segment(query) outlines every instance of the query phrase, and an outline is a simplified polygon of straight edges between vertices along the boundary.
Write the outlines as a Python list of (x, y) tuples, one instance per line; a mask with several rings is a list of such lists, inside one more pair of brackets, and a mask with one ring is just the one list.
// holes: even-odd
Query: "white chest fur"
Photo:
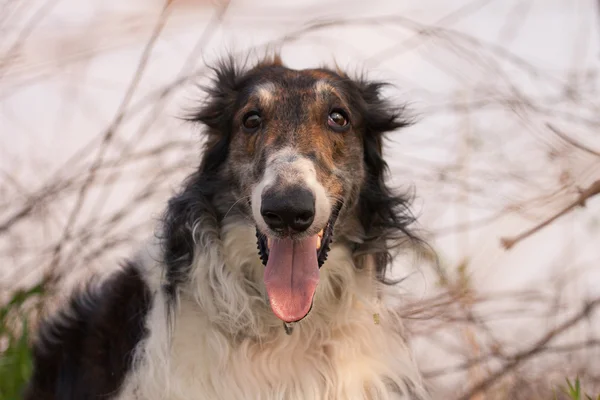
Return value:
[[(254, 244), (245, 245), (238, 241), (235, 248), (219, 263), (215, 254), (197, 257), (192, 286), (182, 294), (171, 329), (167, 332), (165, 300), (161, 294), (157, 295), (148, 318), (149, 337), (138, 348), (139, 361), (125, 383), (120, 399), (161, 400), (235, 400), (239, 399), (282, 400), (366, 399), (373, 400), (428, 398), (422, 389), (419, 375), (399, 330), (399, 319), (373, 298), (373, 284), (367, 271), (355, 269), (350, 254), (346, 249), (333, 247), (328, 261), (322, 271), (313, 309), (307, 318), (296, 325), (291, 335), (286, 334), (281, 323), (270, 312), (260, 284), (253, 285), (262, 265), (244, 265), (243, 259), (256, 259)], [(241, 266), (231, 269), (227, 264)], [(379, 320), (374, 319), (374, 314), (379, 314)]]

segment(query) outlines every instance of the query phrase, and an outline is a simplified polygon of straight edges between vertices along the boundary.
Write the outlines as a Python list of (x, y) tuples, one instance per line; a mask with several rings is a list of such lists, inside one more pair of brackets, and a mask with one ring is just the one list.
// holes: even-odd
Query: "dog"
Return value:
[(34, 371), (25, 395), (25, 400), (116, 399), (165, 400), (401, 399), (418, 400), (430, 398), (406, 342), (400, 317), (388, 301), (395, 293), (385, 272), (398, 250), (421, 243), (409, 227), (414, 221), (407, 197), (395, 194), (386, 183), (387, 165), (382, 154), (384, 135), (407, 125), (404, 108), (395, 106), (381, 94), (386, 84), (361, 77), (353, 79), (338, 69), (290, 69), (275, 55), (246, 68), (229, 58), (215, 66), (213, 82), (206, 88), (207, 100), (185, 118), (203, 125), (206, 137), (200, 166), (186, 179), (180, 192), (171, 198), (155, 235), (126, 265), (101, 283), (75, 292), (66, 308), (41, 323), (34, 347)]

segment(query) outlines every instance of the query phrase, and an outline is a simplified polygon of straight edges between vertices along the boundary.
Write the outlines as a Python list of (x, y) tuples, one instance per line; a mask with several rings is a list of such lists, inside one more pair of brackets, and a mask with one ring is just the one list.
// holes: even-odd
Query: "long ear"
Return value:
[(360, 216), (365, 234), (366, 247), (375, 250), (376, 267), (377, 275), (380, 280), (385, 282), (385, 272), (392, 259), (392, 249), (396, 248), (406, 239), (418, 239), (409, 231), (408, 226), (415, 220), (409, 208), (409, 198), (394, 193), (388, 186), (386, 182), (386, 175), (389, 171), (388, 166), (383, 157), (383, 142), (386, 134), (408, 125), (410, 121), (405, 118), (405, 106), (395, 106), (383, 97), (381, 91), (387, 84), (380, 82), (370, 82), (362, 79), (355, 82), (359, 91), (362, 102), (364, 158), (367, 172), (367, 176), (361, 192), (359, 203)]
[(205, 125), (204, 131), (208, 136), (205, 146), (202, 164), (200, 168), (201, 172), (214, 172), (225, 160), (227, 156), (232, 126), (231, 127), (240, 78), (243, 74), (240, 68), (238, 68), (233, 58), (229, 57), (221, 61), (213, 69), (214, 77), (209, 85), (202, 88), (207, 95), (207, 100), (197, 109), (188, 113), (185, 119)]
[(372, 171), (376, 175), (380, 175), (387, 170), (387, 165), (382, 157), (383, 138), (385, 134), (410, 125), (411, 121), (406, 118), (404, 106), (395, 106), (382, 96), (381, 90), (389, 84), (381, 82), (373, 82), (362, 79), (357, 82), (363, 102), (363, 114), (365, 129), (365, 134), (364, 139), (365, 145), (365, 149), (374, 150), (366, 153), (367, 160), (367, 166), (373, 167), (377, 171)]
[(164, 258), (167, 265), (167, 281), (166, 290), (172, 296), (176, 296), (178, 286), (188, 278), (195, 248), (202, 244), (201, 240), (218, 236), (220, 219), (217, 203), (213, 200), (229, 187), (226, 177), (220, 176), (219, 170), (227, 159), (232, 135), (232, 123), (239, 92), (253, 69), (271, 65), (281, 65), (281, 60), (276, 56), (266, 58), (251, 69), (246, 67), (248, 60), (243, 60), (239, 63), (231, 56), (224, 59), (212, 68), (214, 77), (208, 86), (202, 87), (208, 99), (196, 109), (187, 113), (184, 119), (205, 125), (203, 131), (207, 136), (204, 148), (202, 161), (197, 171), (187, 178), (182, 191), (170, 199), (163, 221), (163, 244)]
[[(202, 88), (207, 95), (207, 100), (196, 109), (188, 112), (184, 119), (203, 124), (203, 131), (207, 136), (200, 166), (184, 183), (182, 190), (170, 199), (163, 220), (162, 233), (164, 257), (167, 266), (165, 290), (172, 298), (176, 297), (177, 288), (189, 275), (197, 237), (207, 232), (218, 232), (218, 214), (212, 200), (223, 185), (219, 180), (218, 171), (227, 158), (231, 133), (231, 122), (235, 105), (241, 72), (231, 57), (213, 67), (214, 77), (209, 85)], [(197, 225), (198, 231), (194, 231)]]
[(209, 129), (209, 133), (216, 133), (225, 131), (229, 128), (228, 124), (230, 120), (229, 116), (231, 115), (234, 106), (239, 79), (241, 72), (237, 67), (234, 59), (230, 57), (219, 62), (216, 66), (211, 68), (214, 73), (214, 77), (209, 85), (202, 88), (207, 95), (207, 101), (202, 104), (200, 108), (190, 114), (187, 119), (193, 121), (205, 124)]

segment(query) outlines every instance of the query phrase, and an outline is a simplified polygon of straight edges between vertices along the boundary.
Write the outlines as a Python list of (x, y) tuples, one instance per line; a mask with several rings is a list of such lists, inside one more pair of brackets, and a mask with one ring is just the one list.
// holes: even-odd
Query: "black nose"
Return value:
[(261, 214), (265, 221), (270, 228), (277, 231), (283, 231), (289, 228), (297, 232), (302, 232), (309, 228), (314, 220), (315, 212), (315, 198), (310, 190), (300, 187), (293, 187), (293, 188), (282, 190), (270, 189), (262, 193)]

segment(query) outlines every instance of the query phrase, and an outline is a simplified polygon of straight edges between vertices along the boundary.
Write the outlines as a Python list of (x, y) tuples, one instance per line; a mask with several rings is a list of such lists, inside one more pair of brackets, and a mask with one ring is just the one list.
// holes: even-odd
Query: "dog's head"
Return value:
[(192, 118), (208, 126), (208, 141), (199, 174), (213, 181), (230, 182), (234, 203), (213, 204), (216, 209), (230, 211), (233, 206), (242, 210), (255, 224), (260, 257), (266, 266), (264, 280), (272, 309), (279, 318), (287, 322), (299, 321), (309, 313), (319, 277), (319, 268), (325, 263), (334, 232), (346, 219), (355, 223), (362, 235), (361, 241), (386, 241), (387, 230), (404, 229), (403, 200), (392, 195), (384, 184), (383, 175), (386, 166), (381, 153), (382, 134), (404, 125), (399, 108), (393, 108), (381, 98), (380, 90), (383, 84), (351, 79), (342, 72), (325, 69), (293, 70), (285, 67), (276, 59), (243, 71), (237, 69), (231, 61), (216, 68), (216, 78), (208, 91), (210, 99)]

